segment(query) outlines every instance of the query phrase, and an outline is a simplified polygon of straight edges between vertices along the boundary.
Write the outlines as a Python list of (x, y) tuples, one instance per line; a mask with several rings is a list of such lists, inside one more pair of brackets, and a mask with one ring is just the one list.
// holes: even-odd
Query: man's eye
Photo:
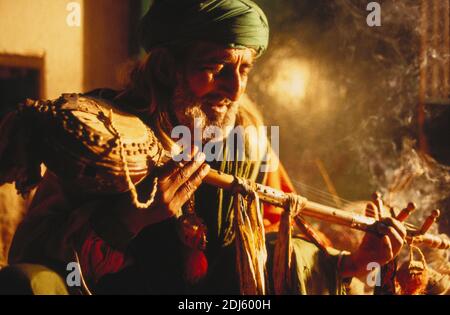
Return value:
[(251, 71), (252, 67), (250, 66), (243, 66), (245, 67), (241, 67), (240, 70), (241, 74), (246, 75), (248, 75)]
[(207, 65), (202, 67), (202, 70), (205, 71), (213, 73), (218, 73), (222, 70), (223, 66), (221, 65)]

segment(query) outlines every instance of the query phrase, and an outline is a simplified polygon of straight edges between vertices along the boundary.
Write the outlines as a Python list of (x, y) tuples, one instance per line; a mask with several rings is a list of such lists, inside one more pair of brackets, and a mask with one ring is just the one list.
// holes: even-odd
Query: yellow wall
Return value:
[(67, 3), (76, 2), (81, 5), (81, 12), (83, 13), (83, 0), (72, 1), (62, 0), (0, 0), (0, 53), (40, 56), (44, 56), (45, 70), (44, 74), (45, 82), (44, 98), (56, 98), (63, 92), (83, 92), (83, 23), (78, 27), (70, 27), (65, 20), (70, 12), (66, 10)]
[(129, 34), (130, 30), (129, 26), (130, 6), (129, 1), (119, 0), (86, 0), (84, 6), (84, 81), (83, 79), (85, 91), (101, 87), (119, 88), (119, 73), (123, 68), (129, 57)]
[[(42, 98), (47, 99), (53, 99), (59, 97), (62, 92), (82, 92), (99, 87), (109, 87), (118, 88), (116, 71), (128, 58), (129, 6), (131, 2), (122, 0), (0, 0), (0, 54), (40, 57), (44, 59), (43, 87)], [(0, 186), (0, 267), (6, 264), (6, 257), (13, 234), (24, 213), (28, 200), (24, 200), (16, 194), (13, 184)], [(67, 5), (72, 2), (80, 3), (81, 13), (81, 23), (79, 27), (72, 27), (67, 24), (67, 17), (71, 12), (67, 11)]]

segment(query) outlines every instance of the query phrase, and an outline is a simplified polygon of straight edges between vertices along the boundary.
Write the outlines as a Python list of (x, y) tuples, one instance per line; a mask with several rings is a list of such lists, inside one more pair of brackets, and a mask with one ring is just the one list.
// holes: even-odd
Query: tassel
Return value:
[(423, 269), (423, 265), (417, 266), (411, 266), (410, 267), (408, 263), (404, 263), (399, 270), (397, 276), (397, 280), (401, 290), (401, 295), (419, 295), (424, 293), (428, 282), (428, 274), (427, 269)]
[(265, 235), (262, 214), (259, 207), (259, 200), (257, 195), (251, 191), (253, 189), (244, 183), (240, 183), (247, 193), (247, 198), (237, 193), (234, 194), (234, 206), (235, 220), (234, 224), (236, 233), (235, 241), (236, 251), (236, 264), (240, 282), (240, 293), (243, 295), (263, 295), (267, 293), (266, 272), (267, 252), (265, 244)]
[(192, 285), (197, 283), (203, 279), (206, 275), (208, 270), (208, 262), (206, 257), (203, 251), (199, 249), (186, 247), (185, 254), (185, 260), (186, 264), (185, 266), (184, 277), (187, 282)]
[(204, 252), (207, 243), (206, 236), (206, 227), (201, 219), (192, 211), (190, 211), (183, 215), (179, 219), (179, 227), (178, 232), (181, 240), (185, 246), (184, 255), (185, 266), (184, 273), (184, 277), (188, 284), (192, 285), (197, 283), (203, 279), (206, 275), (208, 270), (208, 262)]
[[(424, 294), (428, 283), (429, 278), (427, 265), (423, 254), (420, 249), (414, 246), (410, 246), (410, 258), (409, 262), (404, 262), (398, 271), (396, 279), (402, 295), (417, 295)], [(414, 260), (413, 253), (413, 249), (416, 249), (420, 255), (422, 259), (419, 261)]]

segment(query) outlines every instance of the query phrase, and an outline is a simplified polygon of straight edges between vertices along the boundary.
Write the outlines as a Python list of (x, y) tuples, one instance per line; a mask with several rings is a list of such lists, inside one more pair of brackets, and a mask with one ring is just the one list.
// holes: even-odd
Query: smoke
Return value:
[[(249, 86), (249, 94), (262, 109), (268, 123), (280, 126), (281, 140), (281, 157), (294, 179), (325, 190), (324, 182), (316, 166), (315, 160), (321, 160), (341, 197), (352, 200), (367, 199), (374, 190), (380, 189), (378, 168), (392, 167), (402, 150), (403, 137), (415, 138), (419, 70), (418, 61), (420, 37), (418, 22), (420, 15), (419, 1), (380, 1), (382, 8), (382, 27), (369, 27), (366, 22), (366, 1), (322, 1), (284, 1), (283, 5), (267, 1), (259, 1), (269, 15), (272, 33), (270, 50), (258, 62)], [(369, 166), (367, 162), (374, 156), (383, 156), (384, 164)], [(286, 69), (291, 69), (291, 76)]]
[[(417, 205), (417, 209), (407, 221), (419, 227), (434, 208), (441, 208), (440, 223), (432, 226), (430, 233), (450, 233), (448, 221), (449, 214), (450, 182), (449, 167), (442, 164), (432, 157), (420, 153), (418, 149), (418, 117), (421, 41), (421, 0), (378, 1), (382, 9), (382, 27), (369, 27), (366, 22), (368, 1), (358, 0), (341, 0), (331, 1), (319, 0), (315, 1), (283, 1), (283, 5), (267, 1), (258, 1), (269, 14), (272, 32), (269, 50), (258, 63), (254, 76), (249, 85), (249, 94), (261, 107), (267, 121), (280, 126), (280, 148), (281, 160), (285, 165), (299, 192), (312, 200), (335, 206), (332, 198), (326, 198), (305, 189), (308, 185), (329, 193), (322, 175), (318, 170), (315, 161), (321, 160), (339, 196), (345, 200), (368, 200), (372, 192), (381, 191), (385, 202), (399, 211), (412, 201)], [(287, 73), (280, 81), (280, 72), (284, 73), (286, 64), (292, 65), (293, 73), (299, 64), (308, 71), (308, 79), (306, 84), (304, 94), (293, 93)], [(425, 53), (425, 63), (441, 63), (450, 61), (450, 56), (430, 47)], [(441, 251), (427, 251), (427, 256), (434, 257), (432, 263), (441, 271), (448, 270), (448, 257)], [(446, 137), (444, 132), (433, 136)], [(295, 82), (294, 73), (290, 81)]]

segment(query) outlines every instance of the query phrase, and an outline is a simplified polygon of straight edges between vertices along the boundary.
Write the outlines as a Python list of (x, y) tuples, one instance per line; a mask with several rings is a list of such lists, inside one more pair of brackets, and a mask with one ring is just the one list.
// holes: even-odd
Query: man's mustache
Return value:
[(211, 97), (205, 97), (202, 103), (212, 106), (218, 105), (219, 106), (228, 106), (232, 104), (233, 102), (227, 98), (219, 97), (213, 97), (209, 96)]

